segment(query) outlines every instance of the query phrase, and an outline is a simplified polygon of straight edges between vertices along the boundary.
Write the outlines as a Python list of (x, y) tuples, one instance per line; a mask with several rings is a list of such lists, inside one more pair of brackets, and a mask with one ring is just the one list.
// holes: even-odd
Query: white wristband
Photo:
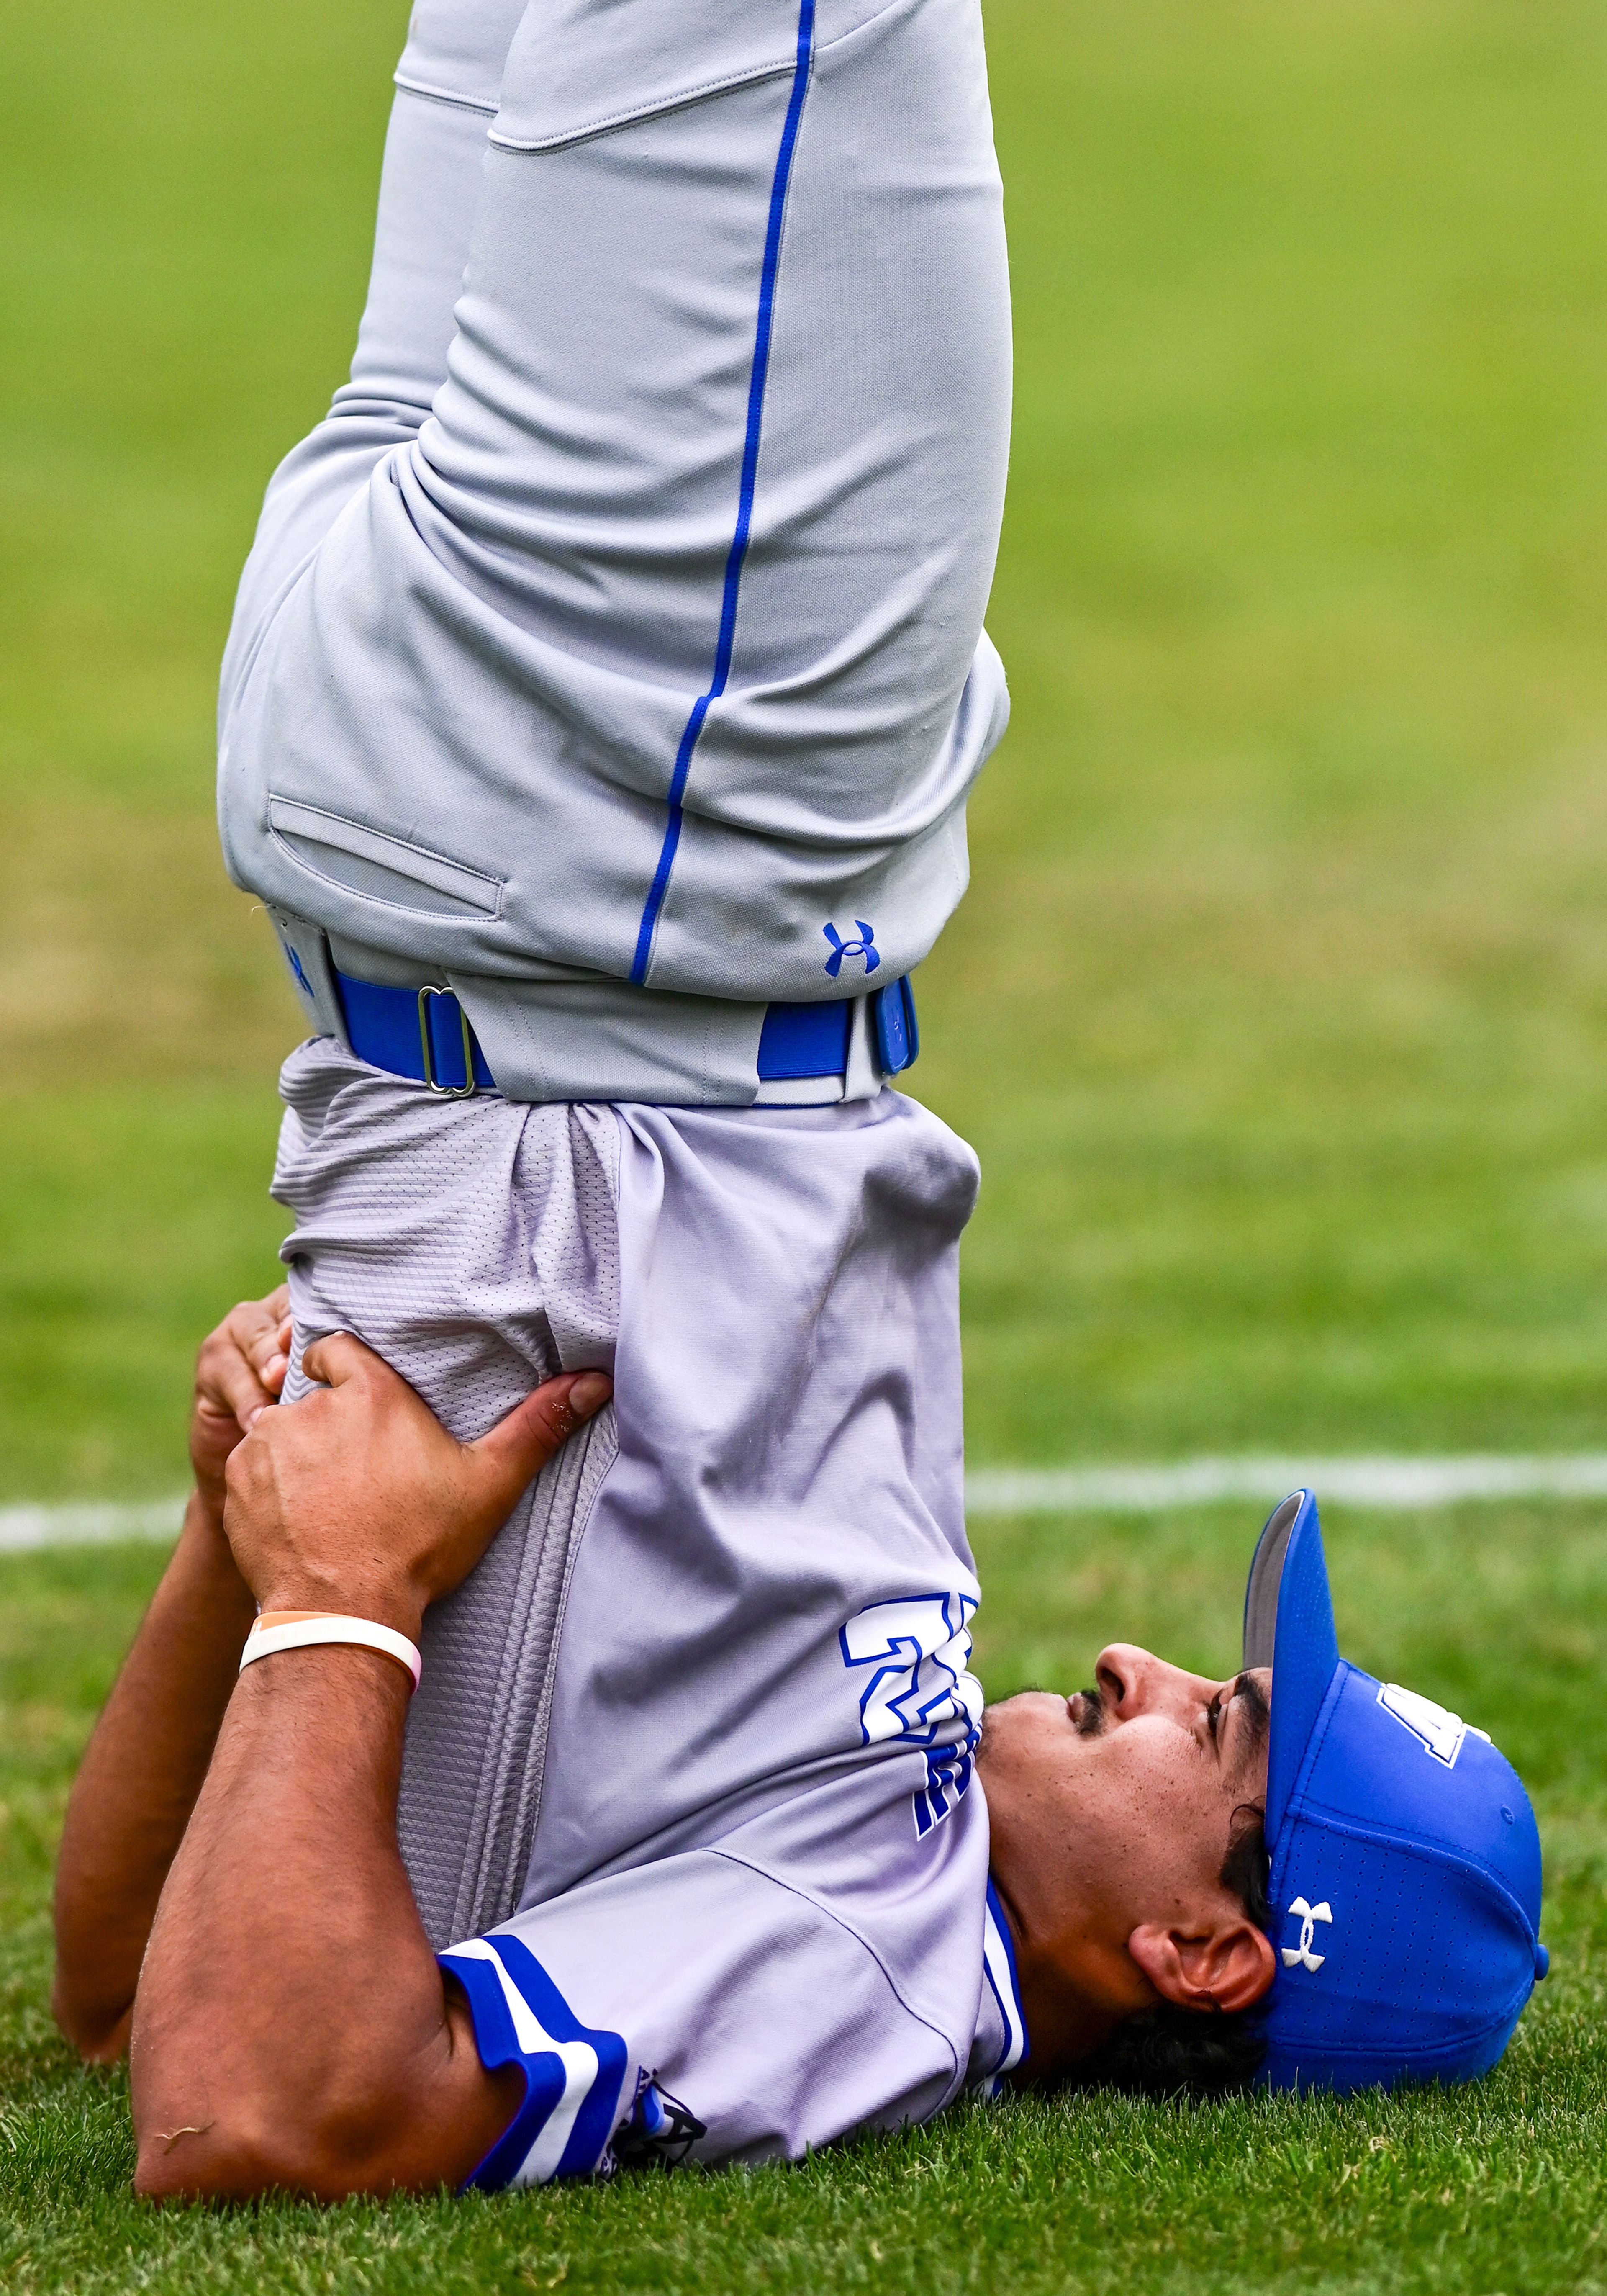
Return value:
[(407, 1668), (415, 1689), (422, 1677), (422, 1657), (416, 1646), (399, 1632), (377, 1622), (352, 1616), (325, 1612), (282, 1611), (260, 1613), (246, 1639), (240, 1663), (240, 1671), (255, 1660), (283, 1651), (324, 1644), (351, 1644), (375, 1649)]

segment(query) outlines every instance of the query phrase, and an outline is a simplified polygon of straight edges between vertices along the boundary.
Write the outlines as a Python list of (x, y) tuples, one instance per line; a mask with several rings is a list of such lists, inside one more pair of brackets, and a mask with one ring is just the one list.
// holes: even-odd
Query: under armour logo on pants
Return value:
[(831, 922), (823, 927), (824, 933), (832, 946), (832, 952), (824, 967), (829, 977), (837, 979), (845, 958), (857, 955), (863, 958), (866, 975), (877, 970), (882, 959), (873, 945), (873, 929), (865, 920), (854, 919), (859, 939), (844, 941)]

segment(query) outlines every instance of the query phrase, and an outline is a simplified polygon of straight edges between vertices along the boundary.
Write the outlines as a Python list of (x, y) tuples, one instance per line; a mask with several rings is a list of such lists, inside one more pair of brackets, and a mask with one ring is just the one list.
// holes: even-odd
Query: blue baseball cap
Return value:
[(1497, 2062), (1548, 1957), (1538, 1941), (1542, 1859), (1534, 1813), (1518, 1775), (1482, 1734), (1426, 1698), (1377, 1680), (1340, 1657), (1315, 1495), (1301, 1489), (1282, 1503), (1262, 1529), (1246, 1585), (1243, 1666), (1273, 1669), (1266, 1823), (1277, 1970), (1268, 2001), (1262, 2081), (1275, 2088), (1349, 2090), (1412, 2080), (1461, 2081), (1480, 2076)]

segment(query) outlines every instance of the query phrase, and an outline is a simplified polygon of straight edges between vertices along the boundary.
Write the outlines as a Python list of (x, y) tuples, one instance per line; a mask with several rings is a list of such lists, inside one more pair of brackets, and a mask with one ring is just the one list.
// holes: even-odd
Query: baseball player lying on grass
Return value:
[[(571, 1727), (551, 1676), (553, 1630), (599, 1480), (629, 1489), (642, 1536), (724, 1536), (719, 1510), (803, 1507), (840, 1547), (862, 1505), (924, 1505), (959, 1434), (947, 1404), (958, 1307), (942, 1260), (976, 1185), (969, 1152), (887, 1088), (917, 1051), (911, 976), (965, 890), (965, 802), (1008, 715), (1003, 666), (982, 628), (1004, 500), (1012, 357), (1004, 230), (977, 0), (415, 0), (395, 80), (368, 293), (348, 381), (270, 482), (222, 668), (217, 811), (230, 873), (268, 906), (313, 1033), (287, 1062), (276, 1193), (291, 1211), (292, 1400), (305, 1341), (347, 1330), (381, 1353), (462, 1440), (480, 1436), (536, 1384), (644, 1346), (658, 1369), (630, 1428), (603, 1410), (526, 1495), (454, 1600), (430, 1611), (403, 1763), (398, 1833), (426, 1932), (437, 1946), (496, 1924), (520, 1903), (536, 1856), (550, 1890), (685, 1815), (618, 1800), (611, 1845), (544, 1799), (548, 1733)], [(691, 1809), (730, 1786), (712, 1746), (681, 1779)], [(690, 1702), (718, 1664), (691, 1637), (675, 1679)], [(813, 1589), (785, 1588), (767, 1656), (790, 1664), (783, 1622)], [(797, 1439), (754, 1444), (756, 1397)], [(623, 1725), (611, 1684), (593, 1725), (604, 1749)], [(756, 1604), (777, 1591), (731, 1558)]]
[(475, 1444), (457, 1444), (399, 1377), (348, 1335), (308, 1351), (316, 1391), (295, 1410), (272, 1409), (288, 1345), (282, 1294), (234, 1315), (202, 1350), (192, 1446), (198, 1478), (180, 1543), (84, 1761), (70, 1809), (58, 1884), (58, 2016), (86, 2056), (113, 2056), (129, 2034), (140, 2191), (153, 2197), (498, 2186), (657, 2161), (757, 2161), (935, 2113), (964, 2092), (1102, 2076), (1153, 2088), (1356, 2085), (1476, 2076), (1497, 2060), (1544, 1964), (1537, 1831), (1521, 1782), (1480, 1733), (1339, 1659), (1314, 1501), (1297, 1492), (1268, 1521), (1247, 1585), (1244, 1671), (1212, 1683), (1117, 1644), (1075, 1696), (1028, 1693), (987, 1710), (966, 1664), (978, 1590), (963, 1542), (866, 1516), (851, 1543), (799, 1514), (664, 1526), (652, 1559), (603, 1513), (591, 1524), (611, 1600), (565, 1613), (559, 1665), (590, 1731), (551, 1739), (571, 1872), (534, 1872), (513, 1918), (434, 1953), (410, 1891), (395, 1824), (405, 1726), (423, 1611), (462, 1581), (530, 1480), (609, 1393), (601, 1373), (547, 1382)]

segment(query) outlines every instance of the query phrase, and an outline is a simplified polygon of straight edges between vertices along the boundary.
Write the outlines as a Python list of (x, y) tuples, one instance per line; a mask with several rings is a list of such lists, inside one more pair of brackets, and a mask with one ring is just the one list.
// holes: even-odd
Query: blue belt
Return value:
[(495, 1089), (494, 1080), (459, 998), (448, 989), (427, 987), (418, 989), (368, 983), (335, 971), (344, 1012), (349, 1045), (359, 1058), (389, 1072), (424, 1084), (443, 1096), (467, 1097), (479, 1089)]
[[(446, 1097), (465, 1097), (496, 1085), (466, 1013), (454, 992), (441, 988), (408, 988), (365, 982), (336, 971), (351, 1050), (361, 1059), (389, 1072), (422, 1083)], [(854, 998), (821, 1003), (769, 1004), (761, 1031), (757, 1069), (761, 1082), (798, 1081), (845, 1074)], [(913, 1064), (920, 1050), (914, 1002), (907, 978), (868, 996), (882, 1072), (891, 1077)]]

